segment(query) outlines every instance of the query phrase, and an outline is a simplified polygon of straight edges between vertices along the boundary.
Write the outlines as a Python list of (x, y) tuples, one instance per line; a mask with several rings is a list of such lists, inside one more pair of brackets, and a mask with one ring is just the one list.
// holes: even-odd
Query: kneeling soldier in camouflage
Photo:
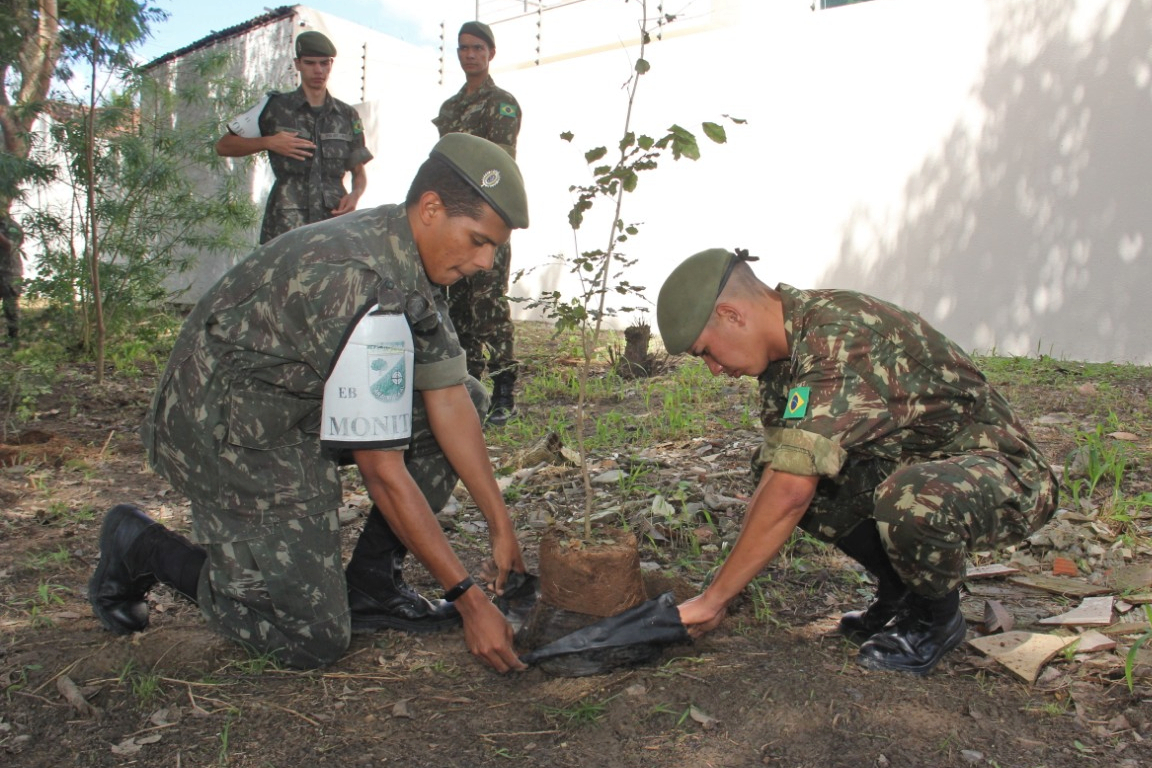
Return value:
[(1019, 541), (1048, 520), (1055, 507), (1057, 486), (1053, 473), (1002, 396), (955, 344), (914, 314), (870, 296), (842, 290), (799, 290), (783, 284), (771, 289), (754, 275), (746, 253), (715, 249), (696, 254), (678, 265), (661, 288), (657, 309), (659, 328), (668, 352), (699, 356), (714, 374), (759, 378), (765, 442), (754, 464), (762, 473), (734, 548), (704, 593), (680, 605), (680, 616), (694, 637), (718, 626), (729, 603), (780, 550), (797, 526), (837, 547), (864, 566), (878, 581), (877, 598), (866, 610), (844, 614), (839, 631), (862, 644), (857, 661), (867, 668), (926, 674), (966, 637), (959, 593), (968, 550)]
[[(432, 512), (446, 502), (459, 477), (488, 521), (498, 593), (511, 572), (524, 572), (522, 554), (489, 461), (480, 423), (488, 404), (484, 388), (467, 374), (466, 363), (442, 298), (441, 287), (492, 266), (495, 251), (529, 221), (522, 179), (513, 159), (495, 144), (465, 134), (449, 134), (439, 141), (416, 175), (404, 204), (364, 210), (286, 232), (234, 267), (200, 300), (183, 326), (142, 432), (151, 465), (190, 500), (194, 545), (125, 504), (107, 514), (100, 536), (101, 559), (88, 587), (93, 610), (108, 629), (123, 635), (148, 625), (147, 591), (159, 580), (197, 602), (209, 625), (222, 634), (301, 669), (329, 664), (347, 652), (352, 630), (388, 627), (421, 632), (463, 623), (469, 650), (499, 672), (523, 668), (512, 647), (512, 629), (458, 560)], [(337, 508), (343, 498), (338, 465), (356, 463), (374, 505), (346, 569), (342, 568)], [(410, 550), (445, 588), (444, 601), (427, 601), (404, 583), (400, 566)]]

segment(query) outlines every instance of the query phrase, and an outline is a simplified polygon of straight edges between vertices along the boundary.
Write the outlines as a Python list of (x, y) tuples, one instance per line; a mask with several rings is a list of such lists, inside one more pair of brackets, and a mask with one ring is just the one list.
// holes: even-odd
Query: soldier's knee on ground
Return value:
[(298, 669), (313, 669), (328, 666), (337, 661), (345, 655), (351, 643), (351, 629), (349, 617), (345, 615), (340, 619), (311, 626), (307, 637), (290, 638), (285, 647), (274, 650), (274, 654), (284, 665)]

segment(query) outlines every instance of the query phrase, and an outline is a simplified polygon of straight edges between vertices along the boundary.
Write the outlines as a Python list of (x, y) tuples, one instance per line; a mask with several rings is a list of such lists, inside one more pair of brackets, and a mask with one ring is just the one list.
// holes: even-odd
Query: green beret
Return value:
[(661, 287), (657, 303), (657, 323), (665, 348), (669, 354), (680, 354), (689, 350), (702, 333), (712, 314), (717, 299), (737, 261), (756, 259), (747, 256), (746, 252), (733, 253), (724, 249), (717, 248), (703, 251), (686, 259), (675, 268)]
[(494, 36), (491, 29), (488, 25), (478, 21), (470, 21), (463, 24), (459, 31), (458, 36), (465, 34), (469, 34), (485, 40), (490, 48), (495, 49)]
[(442, 136), (429, 155), (445, 162), (472, 186), (511, 228), (526, 228), (529, 224), (527, 201), (522, 175), (514, 159), (498, 145), (480, 137), (461, 133), (450, 133)]
[(295, 58), (310, 57), (336, 57), (336, 48), (328, 37), (317, 31), (306, 31), (297, 36), (295, 43)]

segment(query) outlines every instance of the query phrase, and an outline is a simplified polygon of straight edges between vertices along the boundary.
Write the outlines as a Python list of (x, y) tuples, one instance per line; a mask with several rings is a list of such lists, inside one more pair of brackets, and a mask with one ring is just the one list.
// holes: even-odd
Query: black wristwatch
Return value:
[(474, 586), (474, 581), (470, 575), (455, 586), (445, 592), (442, 598), (447, 602), (451, 603), (456, 601), (469, 589)]

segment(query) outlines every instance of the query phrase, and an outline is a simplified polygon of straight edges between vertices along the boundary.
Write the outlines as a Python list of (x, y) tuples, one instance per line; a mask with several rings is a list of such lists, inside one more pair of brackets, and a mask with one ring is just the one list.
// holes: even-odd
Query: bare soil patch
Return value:
[[(844, 558), (800, 540), (737, 602), (722, 627), (701, 642), (667, 651), (660, 664), (583, 679), (551, 678), (538, 669), (501, 678), (470, 659), (460, 632), (418, 637), (389, 632), (356, 636), (350, 653), (332, 668), (306, 673), (278, 669), (207, 632), (196, 610), (161, 588), (153, 593), (152, 627), (125, 639), (103, 631), (84, 599), (102, 513), (115, 503), (134, 502), (174, 527), (186, 528), (186, 503), (146, 468), (136, 429), (146, 410), (156, 372), (94, 386), (90, 369), (65, 372), (54, 392), (39, 404), (39, 417), (0, 447), (0, 764), (18, 766), (456, 766), (1001, 766), (1152, 766), (1152, 683), (1147, 652), (1136, 660), (1134, 693), (1125, 684), (1125, 654), (1136, 636), (1116, 634), (1117, 650), (1055, 658), (1035, 684), (1025, 684), (967, 645), (950, 655), (927, 679), (865, 671), (854, 664), (855, 648), (833, 633), (839, 614), (867, 603), (870, 587)], [(621, 513), (640, 534), (650, 588), (672, 588), (682, 597), (696, 593), (723, 542), (737, 530), (748, 488), (747, 460), (758, 435), (724, 416), (748, 394), (749, 381), (716, 400), (714, 428), (694, 436), (597, 456), (598, 469), (646, 467), (643, 503), (621, 503)], [(1135, 447), (1147, 455), (1152, 370), (1104, 383), (1070, 364), (1071, 370), (1007, 390), (1047, 453), (1062, 466), (1078, 431), (1103, 423), (1110, 411), (1136, 435)], [(1079, 580), (1107, 585), (1118, 596), (1138, 591), (1142, 572), (1152, 574), (1151, 521), (1138, 515), (1123, 525), (1095, 514), (1062, 521), (1066, 535), (1017, 553), (1026, 573), (1048, 574), (1057, 554), (1077, 562)], [(579, 506), (580, 490), (575, 469), (551, 466), (538, 469), (509, 496), (531, 566), (548, 518), (562, 520)], [(1020, 629), (1051, 631), (1036, 621), (1074, 607), (1078, 600), (997, 580), (973, 582), (963, 601), (974, 637), (988, 598), (1006, 604)], [(532, 379), (564, 366), (565, 353), (538, 330), (520, 350), (527, 361), (525, 419), (538, 417), (548, 404), (531, 399)], [(454, 544), (473, 570), (487, 553), (481, 519), (463, 493), (449, 523)], [(654, 493), (707, 508), (698, 529), (666, 525), (649, 512)], [(345, 541), (349, 554), (368, 504), (353, 472), (347, 478)], [(622, 392), (597, 407), (638, 416), (659, 407)], [(1124, 474), (1126, 497), (1152, 491), (1148, 468), (1136, 462)], [(70, 680), (94, 709), (76, 708), (62, 691)], [(503, 438), (492, 454), (498, 466), (520, 449)], [(435, 593), (426, 573), (414, 568), (409, 581)], [(988, 553), (982, 562), (1007, 562), (1008, 555)], [(602, 487), (608, 499), (622, 486)]]

